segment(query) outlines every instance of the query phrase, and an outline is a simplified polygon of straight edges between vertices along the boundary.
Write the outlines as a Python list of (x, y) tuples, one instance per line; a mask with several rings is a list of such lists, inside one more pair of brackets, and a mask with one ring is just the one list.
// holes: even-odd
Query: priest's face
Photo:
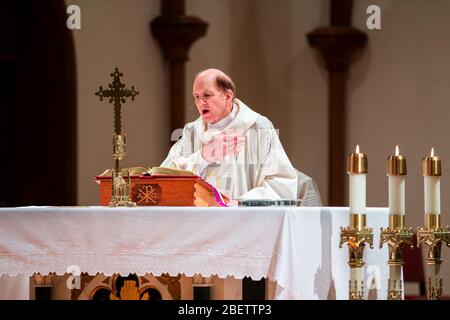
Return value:
[(228, 115), (232, 108), (232, 94), (231, 90), (224, 92), (216, 87), (215, 77), (210, 75), (200, 75), (194, 80), (193, 91), (193, 97), (198, 111), (206, 123), (214, 123), (223, 119)]

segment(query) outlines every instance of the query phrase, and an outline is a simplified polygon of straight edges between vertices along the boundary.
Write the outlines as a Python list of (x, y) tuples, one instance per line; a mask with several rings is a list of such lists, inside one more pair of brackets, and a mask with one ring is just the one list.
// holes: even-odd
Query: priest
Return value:
[[(260, 199), (298, 199), (299, 188), (306, 189), (301, 192), (303, 196), (309, 196), (309, 202), (320, 206), (320, 198), (315, 187), (310, 178), (294, 169), (283, 148), (276, 131), (270, 120), (253, 110), (236, 97), (236, 88), (231, 78), (221, 71), (216, 69), (207, 69), (197, 74), (193, 86), (193, 97), (200, 116), (197, 120), (185, 125), (181, 139), (174, 144), (161, 166), (191, 171), (213, 185), (228, 198), (237, 200)], [(299, 185), (299, 177), (303, 177), (303, 181)]]

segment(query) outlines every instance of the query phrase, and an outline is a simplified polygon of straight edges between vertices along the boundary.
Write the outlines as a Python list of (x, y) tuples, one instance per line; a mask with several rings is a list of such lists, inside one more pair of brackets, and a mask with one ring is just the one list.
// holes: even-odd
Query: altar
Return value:
[[(231, 275), (240, 280), (246, 276), (259, 280), (264, 277), (275, 284), (271, 299), (348, 299), (349, 268), (347, 247), (339, 248), (339, 237), (340, 227), (349, 225), (349, 207), (204, 207), (158, 207), (112, 208), (95, 206), (90, 207), (34, 207), (0, 208), (0, 293), (5, 299), (5, 276), (16, 280), (18, 288), (27, 288), (22, 282), (35, 273), (47, 274), (53, 272), (59, 275), (65, 274), (70, 266), (77, 266), (83, 273), (108, 275), (119, 273), (125, 275), (132, 273), (160, 275), (166, 273), (173, 275), (182, 274), (189, 276), (200, 274), (205, 277), (213, 275), (223, 278)], [(374, 229), (374, 249), (365, 249), (365, 295), (373, 299), (387, 299), (388, 247), (379, 248), (379, 229), (388, 225), (388, 208), (367, 208), (367, 226)], [(25, 289), (16, 293), (15, 299), (29, 299)]]

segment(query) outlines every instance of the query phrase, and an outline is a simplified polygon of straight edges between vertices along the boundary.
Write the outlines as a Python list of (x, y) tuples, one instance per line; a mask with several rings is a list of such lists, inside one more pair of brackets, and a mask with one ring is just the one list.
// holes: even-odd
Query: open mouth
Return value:
[(204, 115), (208, 113), (209, 113), (210, 110), (203, 110), (202, 113), (202, 115)]

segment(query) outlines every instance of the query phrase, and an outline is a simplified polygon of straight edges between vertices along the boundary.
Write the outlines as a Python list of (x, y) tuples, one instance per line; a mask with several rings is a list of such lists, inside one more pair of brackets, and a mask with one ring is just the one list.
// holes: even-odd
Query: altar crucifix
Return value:
[(126, 102), (126, 98), (130, 98), (133, 102), (135, 97), (139, 92), (135, 90), (134, 86), (131, 86), (131, 89), (127, 89), (120, 79), (123, 75), (116, 66), (115, 71), (111, 75), (113, 78), (113, 83), (108, 85), (109, 89), (104, 90), (102, 86), (99, 87), (99, 91), (94, 94), (100, 98), (100, 102), (104, 100), (102, 99), (107, 97), (109, 102), (114, 104), (114, 123), (113, 146), (114, 169), (112, 171), (112, 196), (109, 206), (113, 207), (118, 206), (135, 206), (136, 204), (130, 200), (130, 177), (128, 172), (128, 182), (125, 182), (121, 173), (120, 162), (126, 154), (126, 135), (121, 133), (121, 106)]

